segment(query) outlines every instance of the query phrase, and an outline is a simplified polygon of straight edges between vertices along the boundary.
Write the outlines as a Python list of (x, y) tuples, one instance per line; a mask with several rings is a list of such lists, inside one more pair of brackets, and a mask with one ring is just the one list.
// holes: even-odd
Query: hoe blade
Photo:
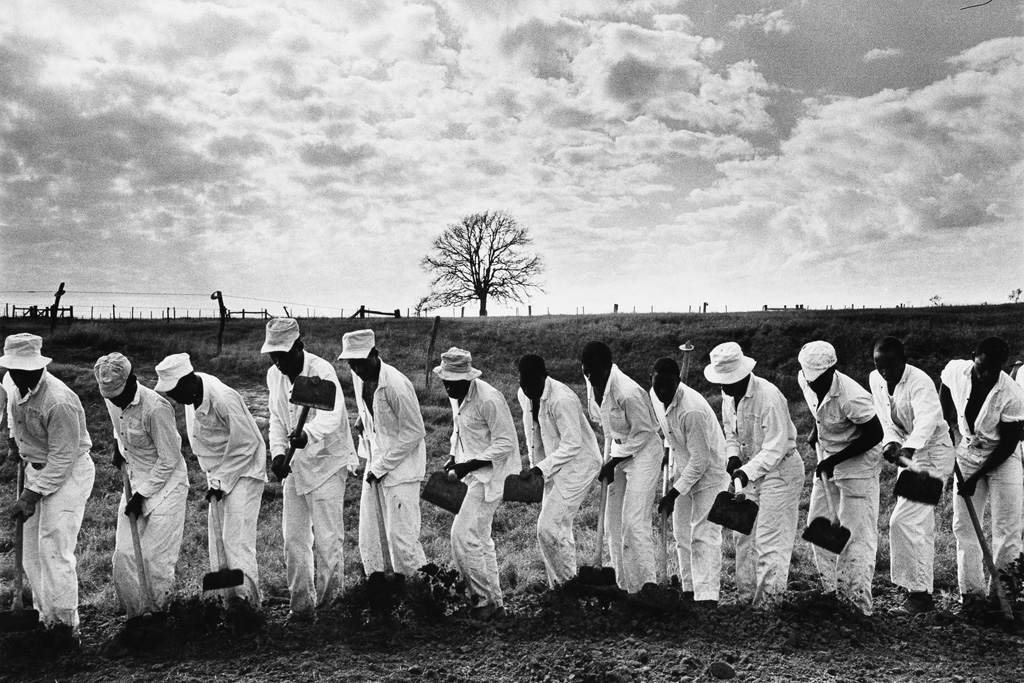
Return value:
[(833, 524), (828, 518), (818, 517), (813, 519), (805, 529), (802, 535), (803, 540), (836, 554), (842, 553), (851, 536), (851, 531), (837, 522)]
[(745, 498), (741, 498), (724, 490), (718, 494), (707, 518), (711, 522), (746, 535), (750, 535), (758, 513), (759, 507), (754, 501)]
[(905, 469), (898, 476), (894, 489), (895, 495), (929, 505), (937, 505), (943, 492), (943, 481), (924, 472)]
[(241, 586), (244, 582), (244, 572), (240, 569), (222, 569), (215, 572), (210, 572), (204, 575), (203, 580), (203, 591), (219, 590)]
[(298, 376), (294, 383), (289, 401), (293, 404), (331, 412), (334, 408), (337, 394), (337, 387), (333, 382), (317, 377)]
[(511, 474), (505, 479), (503, 493), (503, 500), (513, 502), (521, 502), (530, 504), (542, 502), (544, 486), (544, 479), (540, 476), (532, 476), (524, 481), (518, 474)]
[(467, 485), (460, 481), (449, 481), (446, 472), (439, 471), (431, 474), (421, 494), (422, 499), (454, 514), (458, 513), (467, 491)]

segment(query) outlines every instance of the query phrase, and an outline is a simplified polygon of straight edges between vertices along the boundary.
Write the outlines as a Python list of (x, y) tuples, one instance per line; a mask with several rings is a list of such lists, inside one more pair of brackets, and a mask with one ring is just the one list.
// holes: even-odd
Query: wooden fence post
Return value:
[(51, 319), (50, 330), (52, 334), (55, 329), (57, 316), (59, 309), (59, 303), (61, 298), (65, 292), (65, 283), (61, 282), (57, 291), (55, 294), (55, 298), (50, 317)]
[(429, 395), (430, 382), (432, 374), (432, 361), (436, 338), (441, 320), (440, 316), (435, 315), (430, 335), (425, 366), (425, 370), (424, 391), (425, 395)]
[(217, 351), (215, 355), (218, 356), (221, 354), (222, 350), (223, 337), (227, 315), (227, 310), (223, 300), (222, 292), (218, 290), (211, 294), (210, 298), (217, 301), (219, 309), (219, 314), (220, 318), (217, 342)]

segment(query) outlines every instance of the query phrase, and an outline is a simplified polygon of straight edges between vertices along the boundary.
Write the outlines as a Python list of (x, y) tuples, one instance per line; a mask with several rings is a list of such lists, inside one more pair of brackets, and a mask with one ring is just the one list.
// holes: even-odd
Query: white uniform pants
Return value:
[[(971, 499), (980, 520), (984, 526), (986, 502), (991, 501), (990, 520), (992, 539), (991, 550), (996, 568), (1001, 570), (1020, 555), (1022, 547), (1021, 538), (1022, 492), (1022, 464), (1020, 458), (1015, 455), (978, 481), (975, 494)], [(954, 499), (953, 529), (957, 544), (957, 558), (958, 580), (961, 595), (988, 595), (991, 591), (990, 583), (986, 582), (982, 552), (963, 497), (956, 495)], [(970, 476), (977, 467), (965, 467), (961, 461), (961, 468), (965, 478)]]
[(39, 611), (41, 621), (48, 626), (62, 624), (77, 628), (79, 623), (77, 562), (75, 551), (87, 501), (91, 493), (94, 481), (94, 464), (88, 454), (83, 454), (75, 461), (63, 485), (53, 493), (42, 498), (37, 504), (35, 514), (24, 522), (23, 566), (33, 593), (33, 605)]
[(385, 570), (381, 548), (376, 499), (376, 488), (382, 493), (386, 532), (393, 570), (408, 577), (415, 575), (416, 571), (427, 562), (420, 540), (421, 518), (419, 497), (420, 483), (416, 481), (386, 487), (378, 483), (371, 485), (364, 480), (362, 484), (359, 515), (359, 549), (365, 575)]
[(502, 499), (491, 502), (484, 501), (484, 485), (474, 480), (470, 480), (465, 498), (451, 528), (452, 553), (454, 562), (467, 584), (472, 596), (479, 596), (488, 603), (499, 606), (503, 605), (495, 548), (491, 533), (493, 517)]
[[(878, 530), (877, 526), (879, 503), (879, 479), (877, 475), (868, 478), (829, 480), (827, 484), (838, 509), (838, 516), (842, 525), (850, 530), (851, 536), (842, 553), (837, 555), (812, 544), (815, 563), (825, 591), (836, 591), (849, 600), (866, 615), (871, 615), (873, 608), (871, 588), (876, 560)], [(808, 520), (820, 517), (830, 518), (822, 488), (821, 478), (815, 477), (812, 489)]]
[(586, 496), (599, 469), (599, 464), (593, 461), (592, 466), (577, 468), (575, 463), (568, 465), (545, 481), (543, 499), (537, 525), (537, 538), (541, 557), (544, 563), (548, 585), (552, 588), (575, 577), (577, 571), (576, 548), (573, 530), (573, 521)]
[(344, 592), (344, 527), (343, 510), (347, 470), (343, 467), (317, 488), (306, 494), (297, 494), (293, 477), (285, 478), (283, 489), (283, 512), (282, 521), (286, 570), (290, 594), (290, 608), (293, 613), (310, 615), (318, 608), (329, 608)]
[(222, 567), (242, 570), (245, 578), (241, 586), (220, 590), (224, 598), (238, 597), (258, 608), (261, 604), (261, 597), (256, 552), (257, 524), (265, 482), (252, 477), (241, 477), (232, 490), (218, 502), (210, 505), (208, 512), (208, 546), (211, 571), (219, 571)]
[[(145, 572), (157, 611), (164, 610), (172, 597), (175, 577), (175, 569), (182, 541), (187, 497), (189, 488), (187, 483), (183, 482), (176, 487), (147, 515), (139, 516), (137, 523)], [(133, 617), (145, 613), (146, 608), (142, 590), (140, 586), (129, 518), (124, 513), (126, 501), (123, 493), (118, 511), (114, 554), (112, 560), (112, 569), (115, 592), (128, 617)]]
[[(899, 497), (890, 517), (890, 576), (893, 583), (911, 592), (933, 592), (935, 524), (935, 506), (913, 501)], [(951, 445), (943, 444), (915, 452), (913, 469), (927, 472), (945, 481), (952, 471), (954, 451)]]
[(719, 600), (720, 580), (722, 560), (722, 526), (708, 521), (707, 517), (719, 491), (716, 487), (709, 487), (702, 490), (681, 495), (675, 500), (672, 521), (678, 561), (681, 590), (694, 593), (694, 600)]
[(736, 548), (735, 578), (739, 600), (757, 607), (764, 606), (787, 590), (792, 553), (797, 533), (800, 497), (804, 482), (804, 465), (798, 454), (791, 453), (761, 479), (750, 482), (744, 489), (747, 498), (757, 503), (760, 509), (751, 532), (748, 536), (733, 531)]
[[(618, 585), (631, 593), (637, 593), (645, 583), (656, 581), (656, 564), (651, 513), (656, 489), (660, 479), (662, 452), (660, 448), (654, 453), (641, 453), (620, 464), (615, 471), (615, 479), (608, 488), (606, 523), (609, 536), (609, 550), (611, 566), (615, 569)], [(615, 456), (614, 445), (611, 456)]]

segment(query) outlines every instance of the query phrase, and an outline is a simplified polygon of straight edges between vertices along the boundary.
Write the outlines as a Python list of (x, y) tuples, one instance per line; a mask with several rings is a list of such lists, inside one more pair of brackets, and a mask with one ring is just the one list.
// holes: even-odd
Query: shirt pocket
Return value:
[(145, 430), (141, 420), (125, 420), (124, 434), (128, 445), (138, 448), (148, 448), (151, 444), (151, 439)]
[(30, 409), (25, 412), (25, 428), (27, 433), (36, 440), (46, 441), (47, 433), (45, 416), (37, 410)]
[(624, 440), (628, 437), (630, 430), (630, 425), (624, 410), (614, 405), (609, 408), (609, 423), (613, 437)]

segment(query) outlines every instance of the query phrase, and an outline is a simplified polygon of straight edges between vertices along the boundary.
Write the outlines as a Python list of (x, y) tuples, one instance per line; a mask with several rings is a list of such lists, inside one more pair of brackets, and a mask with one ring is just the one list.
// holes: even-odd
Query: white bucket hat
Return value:
[(116, 352), (98, 359), (94, 366), (94, 372), (101, 396), (108, 399), (120, 395), (124, 390), (128, 378), (131, 373), (131, 363), (125, 356)]
[(372, 330), (367, 329), (350, 332), (345, 334), (342, 339), (343, 347), (341, 354), (338, 356), (338, 360), (361, 359), (366, 359), (369, 355), (370, 351), (375, 347), (375, 336)]
[(29, 371), (41, 369), (50, 363), (52, 359), (41, 355), (42, 337), (28, 333), (20, 333), (8, 336), (5, 340), (3, 356), (0, 356), (0, 366), (12, 370), (24, 370)]
[(260, 350), (262, 354), (277, 352), (286, 352), (290, 351), (295, 341), (299, 339), (300, 334), (298, 322), (292, 318), (274, 318), (267, 322), (265, 342)]
[(804, 345), (799, 353), (798, 357), (805, 379), (809, 382), (813, 381), (831, 367), (835, 365), (837, 361), (835, 349), (830, 343), (818, 340), (810, 342)]
[(481, 376), (481, 372), (471, 366), (471, 356), (470, 352), (454, 347), (441, 355), (441, 365), (432, 369), (434, 373), (442, 380), (452, 381), (471, 380)]
[(736, 383), (751, 373), (756, 364), (755, 360), (744, 355), (738, 343), (734, 342), (726, 342), (715, 347), (710, 353), (711, 364), (704, 369), (705, 379), (714, 384), (726, 385)]
[(155, 369), (158, 376), (158, 381), (154, 389), (159, 392), (165, 392), (173, 390), (177, 385), (179, 380), (194, 371), (191, 363), (189, 354), (185, 353), (181, 353), (171, 355), (167, 357), (157, 365)]

